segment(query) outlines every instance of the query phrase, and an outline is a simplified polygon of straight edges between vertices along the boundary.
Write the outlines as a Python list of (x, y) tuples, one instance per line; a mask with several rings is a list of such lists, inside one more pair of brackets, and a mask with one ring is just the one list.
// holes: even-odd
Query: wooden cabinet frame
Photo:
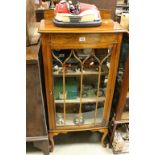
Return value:
[[(103, 145), (106, 136), (108, 132), (109, 117), (111, 109), (111, 105), (113, 96), (118, 65), (120, 52), (120, 48), (122, 39), (122, 35), (125, 31), (118, 24), (108, 18), (107, 20), (103, 21), (102, 25), (98, 27), (90, 28), (64, 28), (56, 27), (51, 21), (47, 20), (42, 20), (40, 25), (39, 32), (41, 33), (42, 51), (44, 67), (44, 73), (46, 90), (47, 102), (48, 111), (49, 129), (49, 135), (52, 147), (53, 149), (54, 145), (53, 137), (61, 133), (66, 133), (72, 131), (86, 131), (84, 130), (98, 131), (104, 133), (101, 140)], [(90, 48), (109, 48), (113, 47), (112, 49), (110, 67), (108, 77), (108, 81), (107, 86), (106, 95), (104, 106), (103, 118), (106, 122), (99, 126), (88, 125), (68, 127), (64, 126), (65, 127), (56, 127), (55, 114), (55, 106), (53, 94), (53, 74), (52, 69), (53, 67), (51, 61), (52, 60), (51, 51), (55, 49), (69, 49)], [(85, 37), (87, 41), (83, 42), (78, 41), (78, 37)], [(72, 43), (66, 43), (72, 40)]]

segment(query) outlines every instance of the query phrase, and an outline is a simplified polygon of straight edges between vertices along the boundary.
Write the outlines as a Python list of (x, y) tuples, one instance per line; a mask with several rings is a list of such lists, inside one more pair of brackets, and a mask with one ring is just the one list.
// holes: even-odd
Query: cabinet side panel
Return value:
[(118, 68), (119, 58), (120, 53), (120, 49), (122, 38), (122, 34), (118, 34), (118, 43), (116, 46), (115, 44), (112, 52), (110, 65), (110, 69), (108, 77), (108, 81), (106, 95), (105, 107), (104, 110), (103, 117), (106, 121), (107, 123), (109, 120), (109, 119), (111, 108), (114, 91), (116, 78)]
[(46, 94), (47, 102), (48, 114), (49, 128), (50, 130), (55, 129), (55, 111), (53, 95), (53, 79), (52, 64), (51, 49), (49, 43), (50, 39), (50, 35), (44, 34), (43, 33), (41, 37), (42, 49), (43, 62), (44, 70), (44, 74), (45, 84)]

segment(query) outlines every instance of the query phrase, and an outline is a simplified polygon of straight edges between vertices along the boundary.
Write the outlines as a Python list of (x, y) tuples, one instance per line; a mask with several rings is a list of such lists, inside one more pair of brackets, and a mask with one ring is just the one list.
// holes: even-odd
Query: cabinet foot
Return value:
[(54, 148), (54, 140), (52, 135), (49, 136), (50, 147), (50, 149), (49, 147), (50, 152), (53, 152)]
[(103, 147), (106, 147), (107, 145), (105, 141), (105, 139), (108, 133), (108, 129), (105, 129), (102, 131), (103, 133), (101, 140), (101, 143)]

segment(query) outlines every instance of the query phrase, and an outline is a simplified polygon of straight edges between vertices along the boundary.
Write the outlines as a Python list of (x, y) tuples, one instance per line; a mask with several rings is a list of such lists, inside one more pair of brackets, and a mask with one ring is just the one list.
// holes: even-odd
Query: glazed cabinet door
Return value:
[(52, 56), (54, 84), (54, 101), (56, 113), (56, 128), (63, 127), (83, 127), (90, 126), (103, 125), (104, 122), (103, 117), (103, 112), (105, 100), (106, 89), (106, 85), (108, 76), (109, 68), (109, 64), (111, 53), (111, 49), (94, 49), (88, 48), (90, 49), (83, 49), (61, 50), (55, 50), (51, 51)]
[[(118, 65), (120, 49), (122, 34), (118, 35), (108, 33), (110, 34), (94, 34), (86, 35), (83, 38), (84, 34), (72, 34), (73, 41), (68, 42), (69, 35), (62, 34), (42, 35), (42, 40), (43, 48), (45, 52), (43, 53), (45, 76), (46, 87), (46, 91), (48, 107), (49, 127), (51, 130), (60, 129), (80, 128), (99, 127), (107, 127), (108, 124), (111, 106), (115, 86), (115, 82)], [(91, 42), (93, 38), (95, 42)], [(48, 45), (46, 40), (49, 40)], [(84, 38), (86, 40), (80, 40)], [(90, 37), (93, 37), (91, 40)]]
[(111, 48), (93, 49), (89, 48), (83, 49), (56, 50), (51, 50), (51, 57), (53, 80), (53, 93), (55, 112), (55, 118), (56, 128), (58, 129), (62, 127), (65, 128), (72, 128), (81, 127), (79, 128), (102, 126), (106, 126), (107, 112), (107, 106), (109, 106), (104, 104), (109, 104), (107, 98), (109, 98), (107, 93), (107, 85), (109, 77), (111, 78), (111, 75), (109, 71), (111, 64), (111, 56), (115, 49), (115, 45)]

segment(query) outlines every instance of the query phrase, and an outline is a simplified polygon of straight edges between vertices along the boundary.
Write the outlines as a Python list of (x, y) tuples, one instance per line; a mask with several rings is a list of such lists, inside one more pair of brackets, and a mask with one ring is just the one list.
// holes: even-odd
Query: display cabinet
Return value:
[(53, 137), (61, 133), (90, 130), (91, 131), (98, 131), (104, 134), (102, 135), (101, 141), (104, 146), (105, 142), (104, 141), (108, 131), (109, 118), (114, 90), (119, 58), (122, 35), (126, 30), (122, 29), (119, 24), (110, 19), (105, 19), (101, 26), (89, 28), (64, 28), (56, 27), (51, 20), (42, 20), (40, 26), (39, 31), (41, 34), (42, 50), (46, 93), (48, 110), (49, 132), (50, 141), (53, 149), (54, 147), (54, 142)]

